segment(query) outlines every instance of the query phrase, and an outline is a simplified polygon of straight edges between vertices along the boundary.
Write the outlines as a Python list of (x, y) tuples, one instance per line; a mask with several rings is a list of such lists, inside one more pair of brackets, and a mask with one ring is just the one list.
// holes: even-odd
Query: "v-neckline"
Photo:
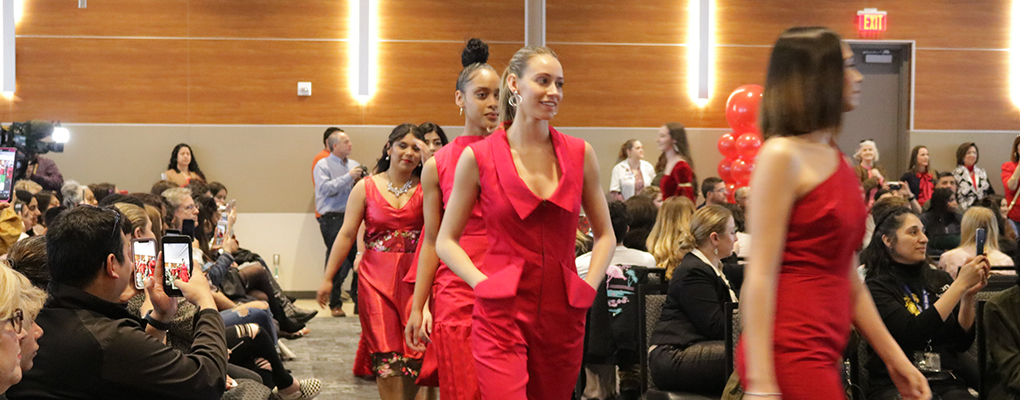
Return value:
[(549, 133), (550, 135), (550, 141), (554, 151), (554, 156), (556, 159), (556, 163), (559, 169), (559, 176), (556, 183), (556, 187), (548, 198), (544, 198), (535, 193), (535, 192), (520, 175), (517, 165), (513, 157), (513, 153), (509, 141), (509, 135), (507, 132), (504, 136), (505, 149), (513, 166), (514, 175), (527, 191), (531, 195), (541, 201), (549, 201), (554, 198), (564, 185), (566, 170), (561, 152), (562, 144), (557, 145), (557, 136), (550, 127)]
[(375, 190), (377, 195), (381, 198), (386, 205), (393, 210), (398, 212), (404, 210), (414, 197), (421, 188), (420, 184), (415, 185), (415, 188), (411, 195), (411, 197), (404, 205), (399, 207), (395, 206), (385, 197), (375, 181), (374, 177), (372, 177), (371, 182)]

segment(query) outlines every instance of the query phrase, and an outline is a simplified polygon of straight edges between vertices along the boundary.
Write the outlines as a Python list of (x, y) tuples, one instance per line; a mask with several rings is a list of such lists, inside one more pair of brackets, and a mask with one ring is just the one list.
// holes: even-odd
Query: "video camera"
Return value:
[(5, 128), (0, 127), (0, 147), (13, 148), (17, 150), (15, 161), (15, 180), (25, 177), (28, 164), (38, 155), (53, 152), (61, 153), (64, 149), (64, 144), (67, 140), (69, 133), (66, 128), (59, 127), (59, 123), (55, 124), (47, 121), (36, 120), (25, 122), (16, 122)]

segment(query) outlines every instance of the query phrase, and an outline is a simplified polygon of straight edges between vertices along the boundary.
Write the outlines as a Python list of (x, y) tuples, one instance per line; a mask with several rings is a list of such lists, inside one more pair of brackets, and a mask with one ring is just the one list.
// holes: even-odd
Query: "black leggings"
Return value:
[(728, 378), (726, 371), (726, 349), (723, 341), (706, 341), (693, 344), (682, 350), (677, 347), (669, 345), (659, 345), (649, 353), (649, 368), (651, 377), (656, 387), (661, 390), (690, 392), (717, 396), (722, 393)]
[[(933, 400), (977, 400), (975, 396), (971, 395), (965, 383), (960, 379), (947, 379), (949, 380), (928, 381), (931, 391)], [(898, 391), (895, 387), (887, 387), (880, 389), (872, 390), (867, 397), (868, 400), (898, 400), (902, 399)]]
[(267, 302), (274, 317), (280, 325), (280, 331), (291, 333), (296, 332), (304, 328), (304, 324), (288, 318), (282, 303), (281, 299), (274, 295), (273, 285), (271, 281), (272, 277), (265, 268), (252, 266), (239, 270), (239, 275), (244, 286), (245, 290), (248, 295)]
[(226, 333), (227, 344), (230, 349), (229, 356), (229, 363), (254, 371), (261, 377), (264, 384), (270, 388), (286, 388), (294, 384), (294, 379), (287, 371), (276, 350), (275, 344), (264, 329), (259, 329), (258, 324), (242, 324), (227, 328)]

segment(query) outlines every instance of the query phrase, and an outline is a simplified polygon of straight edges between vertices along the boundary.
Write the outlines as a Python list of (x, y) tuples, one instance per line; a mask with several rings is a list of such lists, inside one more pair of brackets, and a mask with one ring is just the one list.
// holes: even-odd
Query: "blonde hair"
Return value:
[(125, 203), (117, 203), (113, 205), (128, 218), (132, 226), (132, 230), (137, 230), (144, 231), (147, 222), (151, 223), (149, 216), (143, 208), (133, 204)]
[[(732, 212), (724, 206), (716, 205), (709, 205), (700, 209), (692, 215), (690, 230), (686, 232), (681, 236), (680, 249), (685, 254), (708, 241), (712, 233), (723, 234), (725, 233), (727, 223), (733, 216)], [(671, 278), (672, 274), (672, 269), (668, 269), (666, 275)]]
[(159, 209), (153, 206), (146, 204), (145, 207), (146, 214), (147, 214), (151, 224), (151, 229), (157, 239), (161, 238), (163, 236), (162, 225), (163, 217)]
[(972, 207), (966, 211), (962, 219), (961, 226), (961, 238), (960, 247), (976, 245), (976, 230), (979, 228), (985, 228), (987, 233), (986, 238), (986, 248), (994, 250), (999, 250), (998, 242), (999, 238), (999, 230), (997, 220), (993, 211), (984, 207)]
[(28, 278), (16, 271), (12, 271), (17, 275), (20, 293), (20, 306), (26, 319), (34, 321), (44, 304), (47, 298), (46, 292), (34, 286)]
[(695, 207), (692, 201), (684, 196), (673, 196), (664, 201), (658, 214), (654, 225), (646, 241), (646, 247), (656, 260), (657, 267), (667, 269), (667, 277), (680, 262), (685, 253), (679, 249), (682, 236), (690, 230), (691, 217), (694, 213)]
[(519, 80), (523, 79), (524, 71), (527, 69), (528, 63), (533, 57), (541, 55), (549, 55), (558, 59), (557, 55), (548, 47), (540, 46), (527, 46), (518, 50), (512, 57), (502, 76), (501, 81), (499, 104), (500, 119), (501, 125), (504, 129), (508, 129), (515, 117), (516, 107), (510, 104), (510, 98), (517, 94), (510, 91), (508, 83), (508, 79), (511, 74), (517, 76)]
[(43, 190), (43, 187), (39, 184), (35, 182), (28, 179), (22, 179), (15, 182), (13, 189), (18, 190), (27, 191), (34, 195)]
[[(9, 263), (5, 261), (0, 261), (0, 320), (5, 320), (11, 318), (17, 309), (21, 309), (25, 317), (33, 315), (41, 308), (41, 304), (37, 304), (40, 297), (39, 293), (24, 290), (27, 288), (32, 288), (32, 284), (21, 274), (11, 268)], [(42, 293), (41, 299), (45, 300), (45, 293)], [(24, 296), (28, 296), (28, 303)]]

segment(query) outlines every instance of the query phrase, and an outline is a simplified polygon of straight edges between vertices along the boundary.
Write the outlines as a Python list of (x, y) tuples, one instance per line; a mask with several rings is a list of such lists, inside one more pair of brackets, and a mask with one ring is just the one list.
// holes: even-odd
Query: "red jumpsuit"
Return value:
[(579, 372), (583, 349), (585, 315), (594, 300), (596, 291), (578, 276), (574, 262), (574, 238), (580, 210), (583, 184), (585, 144), (582, 140), (564, 135), (550, 127), (551, 138), (562, 175), (556, 191), (549, 199), (541, 199), (531, 191), (517, 173), (505, 131), (500, 128), (484, 140), (471, 145), (478, 165), (480, 192), (478, 198), (486, 228), (488, 247), (482, 262), (477, 265), (488, 278), (475, 287), (476, 301), (473, 316), (472, 343), (482, 399), (567, 399), (571, 394)]
[[(359, 284), (358, 297), (363, 344), (373, 359), (373, 374), (380, 377), (399, 376), (416, 376), (420, 367), (421, 354), (408, 349), (404, 340), (403, 332), (410, 313), (413, 285), (404, 280), (413, 263), (418, 240), (423, 224), (421, 185), (417, 186), (410, 200), (401, 209), (394, 208), (379, 191), (372, 177), (364, 179), (366, 194), (364, 220), (366, 229), (365, 238), (365, 247), (358, 273)], [(408, 368), (399, 371), (390, 368), (400, 366), (406, 361)]]
[[(476, 400), (480, 398), (477, 375), (471, 347), (471, 320), (475, 297), (472, 288), (449, 269), (444, 263), (440, 263), (434, 280), (430, 305), (433, 312), (433, 329), (423, 372), (434, 357), (438, 367), (440, 398), (447, 399)], [(453, 188), (456, 165), (466, 146), (485, 138), (480, 136), (462, 136), (457, 138), (434, 155), (444, 211)], [(487, 244), (484, 222), (481, 215), (480, 204), (476, 204), (459, 241), (460, 245), (476, 265), (481, 263)]]

